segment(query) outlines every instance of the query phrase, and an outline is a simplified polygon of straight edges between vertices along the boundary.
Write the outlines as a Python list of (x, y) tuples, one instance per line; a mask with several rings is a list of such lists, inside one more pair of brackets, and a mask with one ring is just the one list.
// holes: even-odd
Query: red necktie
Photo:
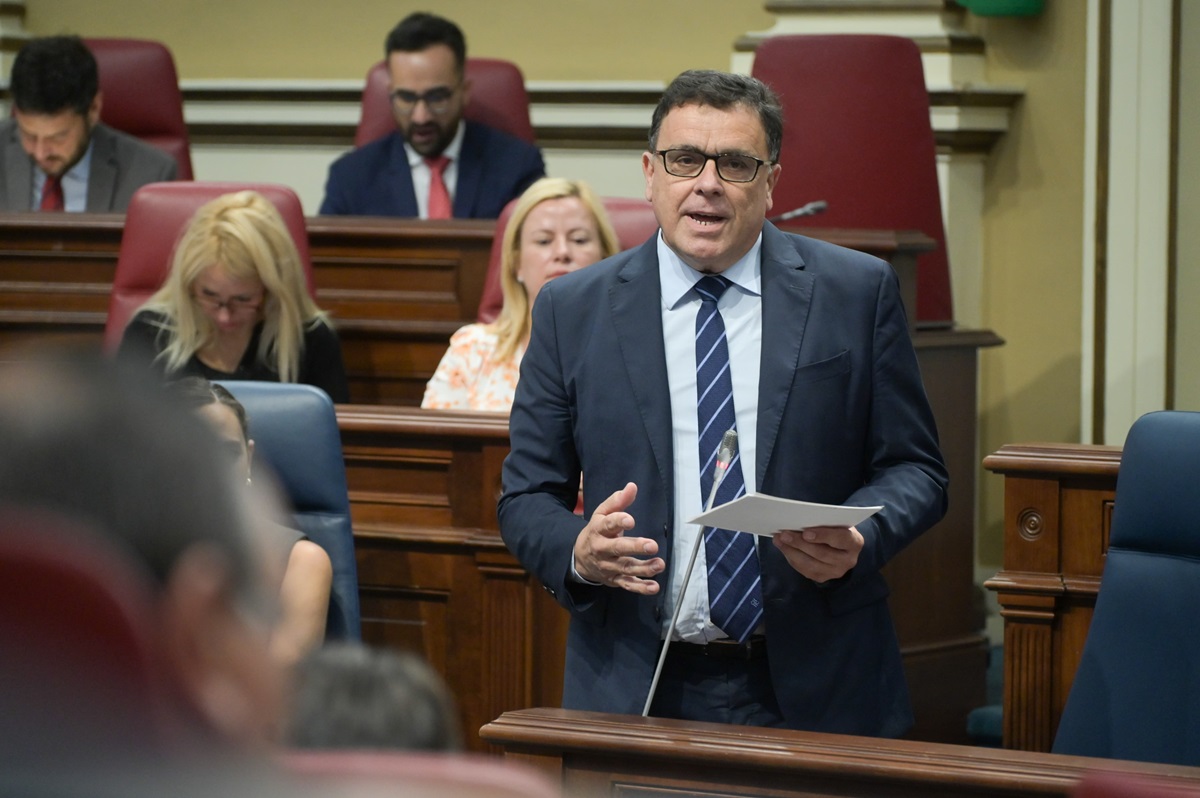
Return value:
[(61, 176), (47, 176), (43, 188), (40, 209), (42, 211), (64, 211), (64, 200), (63, 191), (61, 183)]
[(427, 219), (447, 219), (452, 218), (452, 206), (448, 190), (443, 178), (443, 173), (451, 161), (448, 157), (442, 155), (424, 159), (430, 170), (430, 187), (428, 200)]

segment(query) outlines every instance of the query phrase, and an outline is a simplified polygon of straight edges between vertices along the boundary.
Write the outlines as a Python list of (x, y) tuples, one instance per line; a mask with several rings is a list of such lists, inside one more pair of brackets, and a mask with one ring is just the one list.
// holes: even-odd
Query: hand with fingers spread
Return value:
[(657, 593), (660, 585), (653, 578), (664, 569), (664, 561), (657, 556), (658, 544), (652, 539), (625, 536), (626, 531), (634, 529), (634, 517), (625, 511), (637, 496), (637, 486), (631, 482), (599, 504), (588, 523), (580, 533), (574, 547), (575, 568), (579, 576), (591, 582), (617, 587), (639, 594), (650, 595)]
[(813, 527), (802, 530), (783, 531), (773, 537), (775, 547), (784, 555), (791, 567), (802, 575), (818, 583), (840, 578), (849, 572), (856, 564), (864, 543), (863, 537), (855, 527)]

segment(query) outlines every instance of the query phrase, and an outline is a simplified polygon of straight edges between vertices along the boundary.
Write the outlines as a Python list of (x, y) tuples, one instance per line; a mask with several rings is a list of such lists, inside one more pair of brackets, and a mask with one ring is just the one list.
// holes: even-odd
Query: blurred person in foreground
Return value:
[[(881, 569), (894, 555), (944, 515), (948, 480), (894, 271), (877, 258), (777, 229), (765, 220), (781, 170), (782, 110), (772, 89), (747, 76), (700, 70), (682, 73), (668, 86), (653, 114), (642, 170), (660, 232), (645, 244), (553, 282), (541, 291), (510, 418), (511, 451), (504, 464), (498, 524), (507, 547), (571, 614), (562, 702), (566, 708), (641, 714), (675, 608), (681, 608), (649, 714), (658, 717), (881, 736), (902, 735), (914, 721)], [(728, 430), (736, 431), (738, 446), (715, 495), (718, 505), (752, 492), (824, 504), (883, 505), (881, 511), (855, 526), (780, 530), (769, 539), (690, 523), (711, 497), (716, 455)], [(583, 518), (572, 514), (581, 472), (586, 474)], [(680, 590), (696, 540), (702, 543), (687, 591)]]
[(460, 328), (451, 338), (450, 345), (426, 388), (421, 407), (437, 409), (465, 409), (508, 412), (512, 404), (522, 358), (529, 341), (532, 305), (545, 283), (617, 253), (619, 242), (603, 206), (586, 183), (559, 178), (542, 178), (527, 189), (516, 203), (503, 235), (500, 271), (503, 305), (500, 315), (490, 324), (473, 323)]
[(0, 211), (125, 212), (135, 190), (148, 183), (175, 180), (177, 167), (175, 159), (157, 148), (100, 122), (102, 102), (96, 58), (78, 36), (54, 36), (29, 40), (20, 50), (12, 65), (10, 84), (13, 107), (12, 119), (0, 121)]
[(275, 206), (258, 192), (244, 191), (220, 196), (199, 208), (177, 243), (166, 283), (134, 314), (124, 332), (116, 357), (150, 370), (169, 380), (193, 374), (211, 380), (256, 380), (310, 384), (325, 391), (335, 403), (347, 403), (349, 395), (340, 344), (329, 317), (310, 297), (299, 253), (287, 227)]
[(458, 723), (456, 706), (446, 685), (424, 660), (413, 654), (348, 643), (328, 645), (312, 653), (298, 665), (294, 674), (284, 739), (286, 745), (300, 749), (351, 749), (457, 751), (462, 749), (462, 735)]
[[(140, 733), (134, 745), (124, 739), (125, 726), (146, 707), (129, 705), (129, 718), (113, 716), (90, 721), (78, 705), (44, 707), (22, 720), (9, 714), (0, 720), (7, 743), (0, 753), (7, 758), (26, 744), (38, 748), (26, 725), (96, 723), (94, 728), (77, 729), (85, 743), (75, 748), (65, 742), (37, 752), (55, 762), (96, 759), (114, 767), (148, 765), (196, 756), (249, 757), (268, 750), (280, 727), (283, 696), (282, 673), (268, 652), (277, 611), (260, 519), (259, 499), (238, 485), (212, 434), (197, 417), (169, 403), (161, 387), (140, 374), (121, 373), (114, 363), (78, 356), (39, 357), (27, 352), (0, 367), (0, 504), (56, 513), (81, 525), (147, 575), (154, 679), (144, 689), (162, 698), (161, 724)], [(73, 667), (86, 695), (102, 696), (112, 688), (84, 662), (52, 664)], [(28, 761), (10, 764), (36, 768), (38, 757), (32, 754)], [(138, 694), (128, 700), (149, 702), (152, 696)], [(0, 689), (17, 689), (5, 681)]]
[[(281, 665), (292, 666), (323, 642), (328, 612), (333, 573), (330, 557), (320, 545), (307, 538), (303, 533), (277, 523), (267, 522), (279, 552), (278, 563), (282, 574), (279, 589), (281, 616), (272, 634), (270, 646), (273, 655)], [(216, 434), (222, 450), (236, 477), (251, 486), (254, 442), (250, 435), (251, 420), (242, 404), (224, 387), (200, 377), (187, 377), (169, 385), (170, 394), (181, 406), (194, 412), (208, 424)]]

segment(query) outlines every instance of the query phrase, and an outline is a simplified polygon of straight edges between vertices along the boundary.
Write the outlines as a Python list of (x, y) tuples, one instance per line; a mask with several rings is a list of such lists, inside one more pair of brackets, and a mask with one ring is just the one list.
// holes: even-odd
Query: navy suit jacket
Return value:
[[(866, 541), (855, 569), (833, 584), (818, 585), (795, 572), (769, 541), (759, 543), (768, 655), (776, 697), (789, 726), (798, 729), (895, 737), (912, 725), (912, 715), (881, 569), (900, 549), (944, 516), (948, 480), (894, 273), (885, 261), (764, 225), (762, 251), (762, 343), (755, 469), (760, 493), (831, 504), (883, 505), (883, 510), (857, 527)], [(582, 471), (586, 519), (606, 497), (632, 480), (638, 486), (632, 535), (654, 538), (668, 564), (674, 555), (670, 531), (673, 527), (672, 420), (666, 372), (655, 236), (647, 244), (551, 282), (539, 294), (510, 422), (512, 451), (505, 462), (498, 520), (506, 546), (571, 613), (563, 703), (568, 708), (640, 714), (660, 649), (667, 567), (658, 596), (639, 596), (621, 589), (580, 585), (569, 576), (573, 545), (586, 520), (572, 514)]]
[[(527, 142), (482, 124), (467, 122), (457, 170), (457, 183), (454, 190), (453, 214), (455, 218), (498, 218), (503, 207), (546, 173), (540, 150)], [(343, 155), (331, 166), (320, 211), (324, 215), (344, 215), (418, 217), (418, 208), (403, 139), (398, 131)]]
[[(177, 172), (177, 163), (173, 157), (149, 144), (98, 122), (92, 129), (93, 149), (89, 175), (86, 208), (88, 212), (125, 212), (133, 193), (147, 183), (175, 180)], [(21, 146), (18, 127), (15, 120), (0, 120), (0, 211), (31, 211), (35, 163)]]

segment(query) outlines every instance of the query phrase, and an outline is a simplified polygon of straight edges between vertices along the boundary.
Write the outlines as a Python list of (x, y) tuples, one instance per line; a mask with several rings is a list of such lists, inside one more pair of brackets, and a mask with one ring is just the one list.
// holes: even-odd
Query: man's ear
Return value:
[(181, 555), (172, 570), (163, 595), (161, 611), (165, 656), (184, 699), (212, 730), (227, 738), (237, 738), (246, 724), (245, 714), (252, 705), (243, 695), (239, 683), (225, 669), (228, 626), (235, 621), (234, 609), (230, 606), (230, 571), (226, 558), (212, 547), (200, 543)]
[(102, 91), (97, 92), (87, 112), (87, 116), (89, 127), (94, 125), (99, 122), (103, 99)]
[(462, 105), (464, 109), (470, 100), (472, 85), (471, 79), (465, 76), (465, 70), (462, 82)]

